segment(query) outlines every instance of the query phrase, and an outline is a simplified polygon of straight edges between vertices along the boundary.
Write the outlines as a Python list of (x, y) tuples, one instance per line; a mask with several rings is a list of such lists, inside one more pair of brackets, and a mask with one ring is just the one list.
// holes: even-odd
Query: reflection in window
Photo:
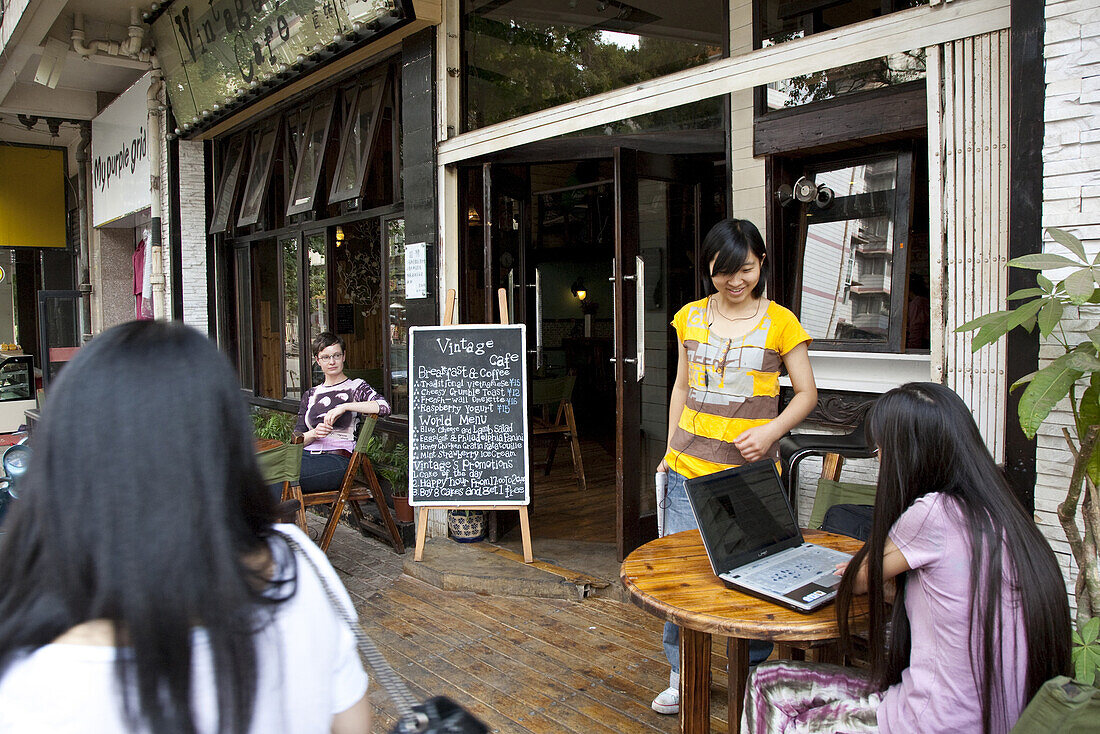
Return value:
[(929, 0), (803, 0), (799, 2), (788, 0), (758, 0), (754, 5), (754, 21), (759, 30), (758, 37), (762, 39), (762, 46), (767, 46), (811, 35), (879, 17), (885, 14), (929, 4)]
[[(329, 331), (327, 300), (327, 256), (324, 233), (318, 233), (306, 236), (309, 277), (308, 284), (308, 312), (310, 335), (310, 344), (322, 332)], [(313, 383), (317, 384), (324, 379), (319, 366), (314, 361), (311, 368), (313, 373)]]
[(406, 314), (405, 261), (405, 223), (403, 218), (386, 221), (385, 227), (388, 272), (387, 315), (387, 334), (389, 342), (389, 364), (392, 413), (404, 415), (408, 413), (408, 328)]
[(262, 211), (269, 182), (278, 130), (278, 122), (273, 122), (268, 127), (252, 132), (253, 143), (249, 175), (244, 191), (240, 214), (237, 225), (242, 226), (254, 225), (259, 221)]
[(255, 349), (259, 359), (259, 384), (256, 392), (258, 396), (278, 399), (283, 397), (282, 383), (284, 370), (282, 320), (282, 301), (280, 297), (279, 264), (279, 253), (274, 238), (252, 243), (252, 278), (254, 311), (253, 322)]
[(478, 128), (699, 65), (725, 55), (728, 41), (725, 3), (696, 2), (687, 13), (682, 3), (649, 3), (646, 9), (618, 0), (550, 0), (504, 3), (493, 0), (468, 0), (463, 4), (467, 129)]
[(312, 107), (308, 120), (304, 126), (296, 158), (296, 169), (287, 210), (288, 216), (312, 210), (322, 169), (332, 113), (333, 99), (330, 95)]
[(379, 219), (371, 218), (343, 224), (335, 228), (335, 247), (332, 254), (333, 278), (333, 291), (332, 296), (335, 319), (334, 330), (345, 339), (347, 346), (345, 370), (349, 376), (364, 379), (379, 392), (384, 391), (384, 342), (385, 324), (381, 227)]
[(234, 255), (235, 310), (237, 339), (237, 366), (242, 388), (253, 390), (253, 353), (251, 336), (252, 332), (251, 317), (252, 312), (249, 285), (249, 259), (250, 251), (246, 246), (235, 250)]
[(823, 209), (807, 208), (801, 275), (801, 323), (814, 339), (886, 342), (889, 331), (892, 257), (894, 252), (893, 220), (898, 167), (896, 156), (857, 165), (816, 172), (813, 178), (817, 186), (831, 189), (835, 197), (831, 205)]
[(300, 399), (301, 395), (299, 310), (298, 288), (300, 265), (298, 242), (296, 236), (282, 240), (281, 245), (283, 262), (284, 324), (285, 398)]
[(924, 48), (839, 67), (786, 79), (767, 85), (766, 104), (768, 110), (792, 107), (833, 98), (856, 92), (873, 90), (902, 84), (923, 79), (926, 74), (925, 53)]

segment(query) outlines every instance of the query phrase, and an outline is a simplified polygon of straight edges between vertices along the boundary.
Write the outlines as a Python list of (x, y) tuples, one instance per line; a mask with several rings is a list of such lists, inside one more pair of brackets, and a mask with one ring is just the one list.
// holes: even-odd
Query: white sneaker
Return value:
[(669, 687), (663, 691), (655, 698), (651, 704), (652, 709), (660, 714), (671, 715), (678, 714), (679, 710), (679, 674), (675, 671), (670, 671), (669, 683)]
[(661, 692), (652, 702), (651, 706), (653, 710), (660, 714), (671, 715), (678, 714), (679, 710), (679, 692), (678, 687), (670, 687)]

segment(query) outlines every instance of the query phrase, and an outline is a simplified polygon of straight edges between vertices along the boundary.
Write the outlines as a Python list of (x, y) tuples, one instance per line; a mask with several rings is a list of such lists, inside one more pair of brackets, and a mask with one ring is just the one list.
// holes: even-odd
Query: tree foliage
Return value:
[[(1058, 516), (1079, 570), (1075, 585), (1078, 630), (1075, 634), (1074, 663), (1078, 679), (1090, 684), (1100, 670), (1100, 645), (1097, 641), (1100, 611), (1100, 557), (1097, 550), (1100, 537), (1100, 388), (1100, 326), (1088, 331), (1083, 339), (1066, 330), (1066, 321), (1079, 318), (1079, 309), (1087, 304), (1100, 304), (1100, 252), (1090, 260), (1080, 239), (1062, 230), (1051, 228), (1046, 233), (1064, 247), (1073, 257), (1050, 253), (1026, 255), (1009, 261), (1008, 266), (1036, 271), (1036, 287), (1021, 289), (1009, 295), (1009, 300), (1021, 302), (1014, 308), (988, 313), (958, 327), (957, 332), (977, 331), (972, 343), (973, 352), (996, 341), (1014, 329), (1037, 330), (1043, 339), (1060, 347), (1061, 353), (1044, 366), (1014, 383), (1012, 390), (1024, 386), (1018, 409), (1019, 426), (1032, 439), (1059, 403), (1068, 397), (1073, 417), (1072, 429), (1061, 429), (1074, 458), (1066, 499), (1058, 506)], [(1043, 270), (1070, 271), (1056, 283), (1043, 274)]]

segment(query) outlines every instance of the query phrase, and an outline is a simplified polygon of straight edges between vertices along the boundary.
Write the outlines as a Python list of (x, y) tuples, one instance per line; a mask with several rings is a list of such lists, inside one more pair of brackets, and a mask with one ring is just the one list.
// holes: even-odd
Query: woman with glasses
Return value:
[(355, 444), (355, 434), (360, 414), (383, 416), (390, 414), (390, 406), (383, 396), (363, 380), (349, 377), (344, 373), (345, 343), (342, 338), (330, 332), (322, 332), (313, 341), (312, 346), (315, 359), (324, 376), (324, 382), (310, 389), (302, 396), (295, 433), (302, 436), (305, 447), (301, 469), (300, 484), (303, 494), (337, 490), (346, 472)]

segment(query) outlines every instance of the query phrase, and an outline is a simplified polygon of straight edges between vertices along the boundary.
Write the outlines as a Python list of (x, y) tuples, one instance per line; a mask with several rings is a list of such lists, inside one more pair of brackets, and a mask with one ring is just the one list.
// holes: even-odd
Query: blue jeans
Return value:
[[(669, 468), (667, 490), (665, 501), (665, 533), (669, 534), (697, 528), (698, 525), (686, 494), (684, 483), (686, 478)], [(663, 647), (673, 673), (679, 673), (679, 651), (680, 627), (670, 622), (665, 622), (663, 634)], [(749, 664), (755, 665), (767, 659), (773, 648), (772, 642), (752, 640), (749, 643)]]
[(300, 487), (304, 494), (338, 490), (351, 460), (339, 454), (312, 454), (307, 450), (303, 453), (300, 478)]

